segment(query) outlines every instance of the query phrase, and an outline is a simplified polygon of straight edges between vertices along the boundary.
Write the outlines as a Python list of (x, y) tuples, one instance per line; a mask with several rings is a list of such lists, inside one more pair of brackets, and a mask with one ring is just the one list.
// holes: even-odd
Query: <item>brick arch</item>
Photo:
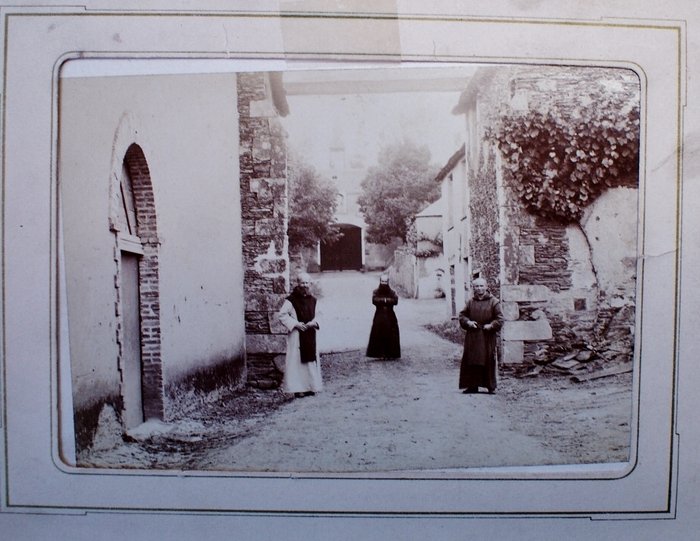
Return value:
[(142, 394), (144, 418), (164, 419), (163, 379), (162, 374), (159, 280), (159, 266), (158, 259), (159, 245), (155, 201), (150, 172), (143, 150), (138, 144), (134, 143), (128, 147), (124, 157), (124, 165), (129, 175), (132, 186), (138, 236), (142, 244), (143, 255), (139, 260), (139, 304), (141, 332)]

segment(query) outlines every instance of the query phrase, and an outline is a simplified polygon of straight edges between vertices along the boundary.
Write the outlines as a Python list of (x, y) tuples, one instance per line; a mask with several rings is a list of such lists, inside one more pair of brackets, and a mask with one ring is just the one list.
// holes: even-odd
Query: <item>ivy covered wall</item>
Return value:
[[(485, 68), (478, 71), (463, 94), (455, 111), (466, 116), (468, 183), (471, 198), (469, 228), (471, 267), (488, 276), (492, 291), (501, 298), (507, 321), (502, 333), (505, 362), (551, 358), (580, 345), (602, 342), (602, 319), (611, 318), (610, 309), (625, 314), (625, 327), (631, 334), (634, 323), (634, 284), (636, 261), (636, 238), (633, 233), (637, 218), (636, 198), (628, 194), (637, 191), (639, 135), (639, 80), (633, 72), (617, 69), (539, 66)], [(612, 198), (621, 206), (615, 209), (595, 203), (602, 195), (626, 189), (625, 197)], [(616, 238), (614, 242), (588, 237), (601, 220)]]

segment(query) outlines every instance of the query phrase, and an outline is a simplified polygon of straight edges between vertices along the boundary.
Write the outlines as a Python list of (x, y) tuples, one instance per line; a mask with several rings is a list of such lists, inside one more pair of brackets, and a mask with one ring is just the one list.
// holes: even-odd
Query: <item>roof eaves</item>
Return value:
[(283, 82), (283, 76), (282, 72), (270, 72), (269, 77), (271, 88), (271, 94), (273, 103), (280, 116), (284, 117), (288, 115), (290, 111)]
[(439, 172), (435, 178), (435, 182), (441, 182), (447, 175), (457, 164), (465, 155), (465, 144), (462, 144), (460, 148), (450, 157), (446, 164)]

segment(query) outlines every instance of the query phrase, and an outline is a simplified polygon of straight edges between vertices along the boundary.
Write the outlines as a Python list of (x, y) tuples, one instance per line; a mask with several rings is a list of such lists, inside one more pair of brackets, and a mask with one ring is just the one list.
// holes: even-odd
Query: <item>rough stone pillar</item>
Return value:
[(240, 184), (242, 211), (242, 239), (243, 243), (246, 344), (248, 382), (254, 386), (270, 388), (279, 384), (281, 373), (275, 368), (274, 357), (285, 352), (286, 330), (276, 321), (276, 315), (288, 290), (289, 282), (289, 261), (287, 235), (287, 161), (286, 134), (279, 121), (280, 113), (273, 100), (273, 81), (268, 73), (240, 73), (238, 77), (238, 107), (240, 127)]

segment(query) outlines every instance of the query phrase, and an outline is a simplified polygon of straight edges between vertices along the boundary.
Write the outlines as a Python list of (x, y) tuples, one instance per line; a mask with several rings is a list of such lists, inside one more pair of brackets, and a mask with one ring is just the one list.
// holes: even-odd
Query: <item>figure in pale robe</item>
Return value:
[(298, 278), (297, 285), (285, 300), (278, 314), (279, 319), (288, 331), (285, 364), (285, 371), (282, 386), (285, 392), (292, 393), (297, 397), (310, 396), (321, 390), (323, 386), (316, 334), (319, 327), (316, 317), (316, 299), (310, 292), (311, 279), (307, 273), (301, 273)]

